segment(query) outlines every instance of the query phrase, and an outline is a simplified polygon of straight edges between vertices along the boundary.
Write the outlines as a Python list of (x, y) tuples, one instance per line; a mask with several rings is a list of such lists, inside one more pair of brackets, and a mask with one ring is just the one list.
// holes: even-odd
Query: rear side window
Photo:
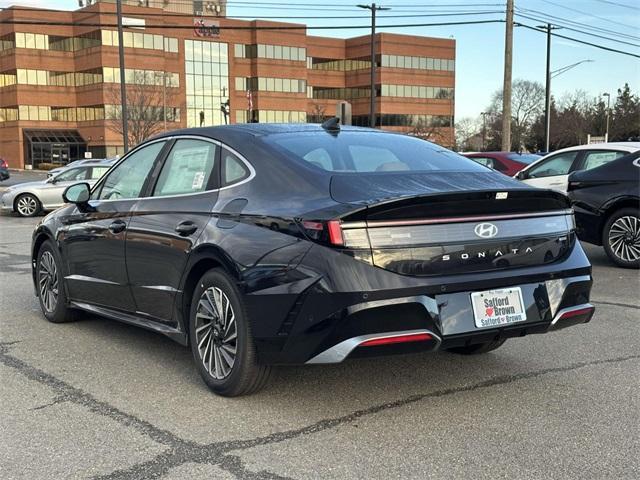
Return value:
[(82, 180), (87, 179), (87, 174), (89, 169), (85, 167), (78, 168), (73, 168), (68, 170), (61, 173), (55, 177), (56, 181), (71, 181)]
[(526, 164), (530, 164), (542, 158), (540, 155), (532, 154), (523, 154), (511, 153), (506, 156), (511, 160), (516, 161), (520, 163)]
[(92, 170), (90, 179), (98, 179), (102, 177), (109, 169), (108, 165), (103, 167), (102, 166), (100, 167), (93, 167)]
[(185, 194), (202, 192), (210, 188), (209, 182), (215, 177), (214, 172), (217, 149), (217, 145), (206, 141), (191, 139), (176, 140), (163, 166), (153, 193), (154, 197)]
[(225, 186), (240, 182), (249, 176), (249, 170), (239, 158), (233, 153), (226, 149), (223, 149), (222, 158), (223, 156), (223, 183)]
[(470, 157), (472, 160), (485, 166), (489, 168), (495, 168), (495, 163), (493, 158), (485, 157)]
[(370, 132), (343, 131), (336, 135), (323, 132), (302, 132), (268, 135), (263, 140), (284, 155), (314, 167), (332, 172), (381, 172), (434, 171), (468, 171), (487, 172), (485, 167), (473, 161), (439, 146), (423, 140), (404, 135)]
[(613, 151), (607, 151), (604, 150), (600, 151), (591, 151), (585, 154), (583, 166), (583, 170), (589, 170), (601, 166), (610, 162), (627, 154), (627, 152)]

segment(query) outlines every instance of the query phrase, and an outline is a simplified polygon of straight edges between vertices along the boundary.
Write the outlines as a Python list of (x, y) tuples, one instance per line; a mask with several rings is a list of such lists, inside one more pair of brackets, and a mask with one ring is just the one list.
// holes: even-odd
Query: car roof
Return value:
[(640, 142), (610, 142), (606, 143), (600, 143), (579, 145), (562, 149), (557, 150), (546, 155), (549, 155), (562, 152), (580, 150), (600, 150), (605, 149), (618, 148), (629, 151), (630, 153), (640, 149)]
[[(197, 135), (208, 136), (214, 138), (224, 137), (230, 134), (237, 133), (242, 133), (254, 136), (263, 136), (275, 134), (290, 133), (323, 132), (328, 131), (322, 128), (321, 124), (301, 123), (244, 123), (209, 127), (192, 128), (170, 131), (160, 135), (154, 138), (159, 138), (183, 135)], [(339, 131), (356, 131), (382, 133), (396, 133), (378, 129), (341, 125)]]

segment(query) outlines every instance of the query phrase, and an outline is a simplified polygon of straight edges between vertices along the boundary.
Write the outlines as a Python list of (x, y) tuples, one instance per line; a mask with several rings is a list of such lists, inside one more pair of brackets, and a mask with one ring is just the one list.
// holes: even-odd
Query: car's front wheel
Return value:
[(257, 363), (255, 348), (247, 315), (241, 301), (241, 296), (235, 284), (225, 273), (218, 269), (212, 269), (201, 278), (194, 292), (190, 311), (189, 336), (191, 350), (199, 372), (207, 385), (217, 394), (230, 397), (250, 394), (260, 389), (266, 384), (271, 368)]
[(37, 291), (41, 309), (46, 319), (51, 322), (56, 323), (61, 323), (73, 321), (77, 319), (77, 311), (69, 308), (62, 280), (62, 273), (60, 269), (61, 262), (58, 254), (52, 242), (48, 239), (41, 246), (37, 256), (36, 267), (36, 273)]
[(603, 231), (603, 244), (605, 251), (611, 260), (619, 266), (627, 268), (640, 268), (640, 210), (633, 208), (623, 208), (610, 216), (605, 224)]
[(40, 212), (41, 208), (41, 204), (37, 197), (31, 194), (22, 194), (16, 199), (15, 204), (15, 210), (20, 216), (27, 217), (32, 217), (36, 215)]

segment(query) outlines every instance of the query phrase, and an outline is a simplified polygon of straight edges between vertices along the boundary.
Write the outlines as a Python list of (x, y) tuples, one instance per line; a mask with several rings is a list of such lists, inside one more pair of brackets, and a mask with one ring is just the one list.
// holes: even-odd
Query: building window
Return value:
[(242, 91), (246, 90), (257, 91), (290, 93), (306, 93), (307, 89), (306, 80), (283, 78), (261, 77), (252, 77), (248, 78), (244, 77), (235, 77), (235, 87), (236, 91)]
[(223, 105), (227, 102), (229, 93), (228, 72), (228, 45), (224, 43), (195, 40), (185, 40), (185, 62), (187, 106), (187, 127), (194, 127), (225, 124), (225, 117), (223, 111)]
[(237, 58), (262, 58), (293, 61), (306, 61), (306, 48), (302, 47), (277, 45), (259, 44), (234, 44), (234, 56)]
[(454, 89), (450, 87), (413, 86), (405, 85), (385, 85), (387, 84), (381, 86), (381, 95), (384, 97), (401, 97), (412, 98), (435, 99), (452, 99), (454, 95)]
[(404, 68), (429, 70), (455, 71), (455, 61), (452, 59), (442, 59), (426, 57), (418, 57), (382, 54), (380, 60), (380, 65), (383, 67), (396, 68)]

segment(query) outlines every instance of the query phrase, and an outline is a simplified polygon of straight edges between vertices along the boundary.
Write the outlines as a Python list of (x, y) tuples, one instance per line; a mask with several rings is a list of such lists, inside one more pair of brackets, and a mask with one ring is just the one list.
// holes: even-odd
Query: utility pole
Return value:
[(360, 8), (371, 10), (371, 37), (370, 41), (371, 47), (371, 56), (370, 79), (370, 127), (374, 129), (376, 124), (375, 101), (376, 97), (375, 82), (376, 65), (375, 48), (375, 38), (376, 16), (376, 11), (390, 10), (390, 7), (383, 7), (377, 6), (374, 2), (370, 5), (366, 5), (362, 4), (356, 5)]
[(550, 118), (551, 114), (550, 110), (551, 92), (551, 80), (552, 76), (551, 67), (551, 48), (552, 36), (551, 31), (558, 28), (547, 22), (546, 26), (538, 26), (538, 28), (545, 28), (547, 32), (546, 71), (545, 103), (545, 152), (549, 152), (550, 148)]
[(118, 28), (119, 60), (120, 81), (121, 99), (121, 114), (123, 126), (123, 136), (124, 154), (128, 153), (128, 120), (126, 94), (124, 50), (122, 12), (121, 0), (116, 0), (117, 30)]
[(503, 99), (502, 122), (502, 144), (501, 149), (504, 151), (511, 151), (511, 106), (512, 84), (512, 64), (513, 42), (514, 6), (514, 0), (507, 0), (505, 39), (504, 77), (503, 84)]
[(607, 97), (607, 104), (606, 121), (606, 125), (605, 142), (608, 142), (609, 136), (609, 132), (610, 112), (610, 93), (602, 93), (604, 94), (602, 95)]

